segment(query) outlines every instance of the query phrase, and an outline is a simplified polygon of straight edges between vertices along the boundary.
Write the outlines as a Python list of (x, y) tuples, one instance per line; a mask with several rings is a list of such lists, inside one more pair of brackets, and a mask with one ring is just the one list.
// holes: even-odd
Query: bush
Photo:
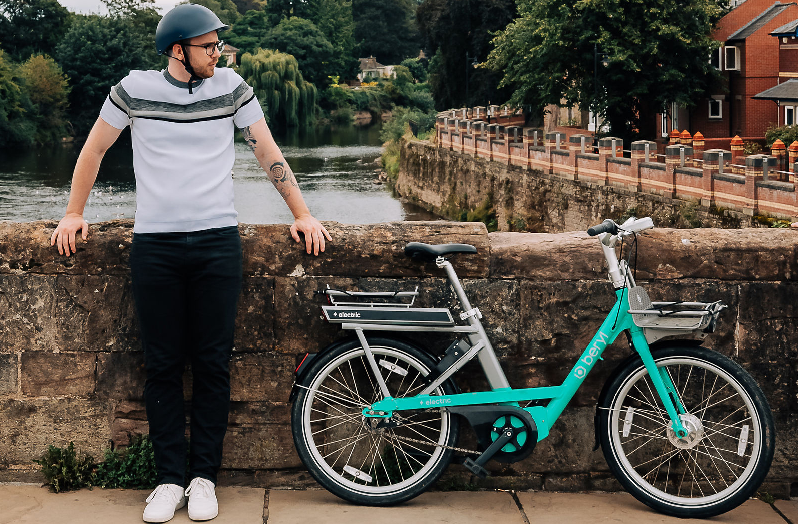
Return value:
[(97, 468), (95, 475), (94, 484), (103, 488), (151, 489), (157, 485), (157, 476), (152, 445), (148, 435), (133, 437), (129, 446), (122, 451), (106, 449), (104, 460)]
[(792, 142), (798, 140), (798, 125), (794, 125), (790, 126), (771, 127), (766, 131), (765, 136), (768, 149), (778, 139), (784, 143), (786, 147), (789, 147)]
[(331, 112), (331, 121), (337, 124), (351, 124), (354, 120), (354, 113), (350, 106), (343, 106)]
[(93, 481), (93, 473), (95, 466), (93, 458), (85, 454), (78, 458), (72, 441), (65, 449), (50, 445), (40, 460), (33, 460), (42, 467), (42, 471), (51, 489), (55, 492), (74, 490), (91, 486)]
[(404, 135), (409, 122), (412, 121), (417, 124), (417, 134), (423, 133), (434, 127), (436, 116), (435, 112), (425, 113), (416, 109), (411, 109), (403, 107), (395, 107), (392, 118), (383, 125), (380, 136), (384, 142), (397, 141)]

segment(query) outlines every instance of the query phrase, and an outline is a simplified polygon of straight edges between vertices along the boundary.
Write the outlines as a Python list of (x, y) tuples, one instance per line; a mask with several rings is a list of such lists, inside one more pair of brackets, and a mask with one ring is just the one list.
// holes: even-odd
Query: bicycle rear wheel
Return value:
[[(389, 505), (403, 502), (420, 494), (439, 478), (451, 460), (453, 451), (444, 447), (454, 445), (458, 437), (458, 419), (444, 408), (403, 411), (388, 420), (363, 417), (362, 409), (383, 398), (360, 343), (354, 340), (316, 358), (292, 409), (292, 430), (296, 448), (301, 459), (313, 477), (324, 487), (341, 498), (360, 504), (371, 505)], [(397, 398), (418, 394), (423, 388), (423, 379), (435, 365), (434, 359), (419, 349), (400, 341), (382, 338), (369, 338), (369, 344), (392, 397)], [(456, 393), (453, 386), (449, 381), (431, 393), (435, 395)]]
[(605, 457), (612, 471), (624, 487), (640, 501), (663, 513), (680, 517), (706, 518), (731, 510), (753, 495), (769, 470), (774, 450), (774, 428), (771, 412), (763, 393), (750, 375), (730, 359), (713, 351), (698, 347), (671, 347), (652, 352), (658, 367), (666, 369), (686, 410), (680, 419), (690, 434), (682, 439), (677, 438), (642, 360), (636, 356), (622, 364), (608, 382), (599, 402), (599, 437)]

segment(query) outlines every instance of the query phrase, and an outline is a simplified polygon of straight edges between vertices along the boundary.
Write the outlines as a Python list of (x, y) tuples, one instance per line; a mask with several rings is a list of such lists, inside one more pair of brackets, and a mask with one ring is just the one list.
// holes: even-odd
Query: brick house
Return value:
[(794, 37), (794, 28), (791, 36), (783, 36), (784, 29), (798, 20), (798, 4), (775, 2), (771, 0), (746, 0), (738, 5), (719, 21), (713, 35), (723, 45), (710, 57), (710, 61), (723, 75), (725, 85), (719, 85), (708, 99), (701, 100), (690, 110), (673, 105), (667, 115), (658, 117), (660, 130), (664, 138), (671, 129), (688, 129), (693, 133), (700, 131), (706, 139), (738, 136), (756, 138), (763, 137), (767, 128), (784, 121), (779, 105), (771, 100), (756, 96), (793, 77), (798, 78), (798, 41)]

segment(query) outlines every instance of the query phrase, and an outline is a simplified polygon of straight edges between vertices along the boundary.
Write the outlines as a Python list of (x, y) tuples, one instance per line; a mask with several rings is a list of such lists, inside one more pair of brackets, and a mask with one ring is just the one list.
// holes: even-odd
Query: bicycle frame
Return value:
[[(616, 302), (582, 354), (560, 386), (514, 389), (510, 387), (481, 322), (481, 314), (471, 306), (451, 263), (440, 257), (435, 263), (444, 269), (462, 307), (469, 326), (437, 327), (399, 326), (391, 324), (371, 324), (343, 323), (342, 328), (355, 330), (363, 348), (369, 365), (385, 398), (364, 409), (362, 414), (371, 418), (391, 417), (394, 411), (415, 410), (420, 408), (466, 406), (492, 404), (513, 404), (532, 401), (549, 401), (545, 406), (539, 405), (523, 408), (531, 415), (537, 426), (538, 441), (548, 436), (550, 429), (562, 413), (605, 350), (624, 331), (629, 330), (633, 347), (641, 357), (663, 406), (671, 421), (673, 430), (680, 438), (688, 435), (678, 415), (686, 413), (667, 371), (657, 368), (642, 328), (636, 326), (632, 319), (626, 285), (635, 285), (624, 262), (619, 265), (614, 248), (602, 244), (610, 269), (610, 277), (616, 288)], [(391, 331), (426, 331), (460, 333), (467, 333), (471, 346), (459, 365), (452, 367), (424, 388), (419, 395), (401, 398), (390, 397), (382, 375), (364, 334), (364, 330)], [(491, 391), (444, 395), (427, 395), (474, 356), (478, 356), (480, 364), (491, 387)]]

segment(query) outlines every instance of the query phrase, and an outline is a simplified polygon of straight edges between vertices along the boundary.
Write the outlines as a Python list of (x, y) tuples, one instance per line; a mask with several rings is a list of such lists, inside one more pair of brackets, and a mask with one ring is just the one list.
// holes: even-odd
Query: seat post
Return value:
[[(481, 322), (477, 314), (467, 317), (467, 322), (472, 326), (477, 328), (478, 333), (474, 335), (469, 335), (469, 340), (473, 347), (481, 341), (485, 344), (483, 349), (479, 351), (478, 357), (487, 379), (492, 389), (498, 389), (509, 388), (510, 386), (496, 356), (493, 348)], [(459, 279), (451, 263), (441, 256), (436, 259), (436, 266), (444, 269), (464, 312), (470, 311), (472, 307), (466, 295)]]

